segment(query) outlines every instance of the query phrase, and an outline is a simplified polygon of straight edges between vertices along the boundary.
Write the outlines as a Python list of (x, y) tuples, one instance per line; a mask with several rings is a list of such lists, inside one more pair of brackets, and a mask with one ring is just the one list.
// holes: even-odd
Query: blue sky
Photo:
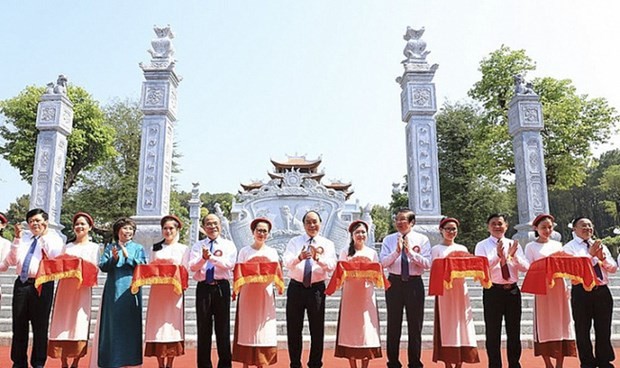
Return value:
[[(479, 79), (478, 62), (504, 43), (514, 49), (523, 48), (537, 63), (537, 69), (529, 78), (543, 76), (573, 79), (579, 93), (605, 97), (620, 110), (618, 47), (620, 5), (614, 1), (424, 1), (324, 1), (112, 1), (105, 2), (69, 1), (2, 2), (0, 12), (3, 16), (0, 66), (4, 73), (0, 86), (0, 100), (14, 96), (27, 85), (44, 85), (63, 72), (71, 83), (84, 87), (103, 105), (114, 99), (139, 98), (143, 75), (137, 63), (149, 61), (150, 40), (154, 38), (153, 25), (172, 25), (178, 72), (184, 78), (179, 87), (178, 123), (175, 131), (182, 172), (175, 178), (179, 189), (189, 191), (192, 182), (199, 181), (203, 192), (237, 192), (240, 182), (267, 178), (271, 158), (284, 159), (286, 154), (306, 154), (309, 159), (322, 155), (326, 178), (352, 182), (359, 203), (388, 204), (392, 182), (400, 182), (406, 171), (404, 124), (400, 119), (400, 88), (393, 79), (402, 74), (403, 35), (407, 26), (425, 26), (429, 62), (440, 64), (435, 79), (438, 103), (467, 99), (467, 90)], [(0, 211), (31, 188), (8, 163), (0, 158)]]

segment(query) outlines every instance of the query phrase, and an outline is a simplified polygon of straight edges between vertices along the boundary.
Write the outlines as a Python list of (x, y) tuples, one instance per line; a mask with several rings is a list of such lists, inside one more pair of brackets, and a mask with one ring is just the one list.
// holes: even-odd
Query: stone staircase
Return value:
[[(0, 273), (0, 284), (2, 288), (2, 297), (0, 311), (0, 345), (10, 345), (12, 335), (11, 328), (11, 314), (12, 288), (16, 277), (14, 268), (5, 273)], [(474, 316), (475, 326), (479, 347), (484, 349), (484, 325), (482, 303), (482, 287), (468, 279), (468, 284)], [(191, 281), (185, 297), (186, 307), (185, 317), (186, 337), (186, 346), (191, 349), (196, 345), (195, 282)], [(327, 297), (326, 306), (325, 341), (326, 348), (334, 348), (340, 296), (338, 291), (335, 295)], [(533, 305), (534, 300), (532, 295), (523, 293), (522, 303), (523, 309), (521, 334), (524, 347), (529, 348), (533, 347), (532, 327)], [(612, 338), (614, 346), (620, 347), (620, 274), (610, 277), (610, 287), (614, 300), (614, 310), (612, 328)], [(434, 298), (427, 296), (425, 302), (425, 317), (422, 340), (424, 349), (432, 349), (433, 327)], [(285, 315), (286, 295), (278, 296), (276, 298), (276, 305), (278, 325), (278, 340), (281, 348), (286, 348), (286, 326)], [(95, 288), (92, 314), (91, 335), (94, 330), (106, 274), (101, 274), (99, 278), (99, 286)], [(386, 322), (386, 308), (383, 290), (377, 290), (377, 299), (379, 310), (382, 340), (385, 344)], [(148, 302), (149, 287), (143, 287), (144, 308), (143, 319), (146, 313)], [(407, 342), (406, 325), (406, 318), (404, 318), (402, 339), (401, 343), (404, 348)], [(304, 343), (309, 344), (309, 332), (306, 320), (304, 328)], [(231, 323), (234, 323), (236, 303), (231, 302)], [(427, 275), (424, 279), (425, 286), (429, 286)]]

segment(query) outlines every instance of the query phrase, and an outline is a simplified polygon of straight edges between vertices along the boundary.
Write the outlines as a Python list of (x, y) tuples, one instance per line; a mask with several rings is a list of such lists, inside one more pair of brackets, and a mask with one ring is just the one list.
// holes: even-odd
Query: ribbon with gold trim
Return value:
[(455, 252), (444, 258), (438, 258), (433, 261), (431, 268), (429, 286), (429, 295), (443, 295), (444, 289), (451, 289), (453, 279), (470, 277), (479, 282), (485, 288), (490, 288), (492, 284), (490, 277), (488, 261), (487, 257), (476, 256), (463, 252)]
[(582, 284), (585, 291), (591, 291), (597, 283), (597, 279), (591, 261), (588, 257), (574, 257), (560, 252), (559, 255), (553, 255), (537, 260), (531, 264), (528, 271), (525, 276), (521, 290), (525, 292), (540, 295), (547, 295), (547, 286), (552, 287), (555, 285), (555, 278), (562, 278), (568, 279), (575, 284)]
[(80, 286), (88, 287), (97, 286), (98, 267), (93, 264), (78, 257), (67, 255), (61, 255), (52, 259), (45, 259), (40, 262), (34, 285), (40, 295), (41, 289), (41, 285), (50, 281), (55, 281), (67, 278), (76, 278), (79, 282)]
[(254, 283), (268, 283), (273, 282), (280, 295), (284, 292), (284, 279), (282, 270), (278, 262), (258, 262), (250, 260), (250, 261), (243, 263), (236, 263), (234, 270), (233, 293), (233, 301), (236, 297), (236, 296), (244, 285)]
[(134, 270), (131, 286), (131, 291), (133, 294), (137, 294), (141, 286), (150, 285), (172, 285), (175, 293), (179, 295), (188, 288), (188, 273), (186, 268), (181, 265), (157, 263), (159, 264), (154, 264), (138, 265)]
[(373, 283), (378, 288), (388, 289), (390, 287), (390, 283), (385, 276), (383, 269), (380, 263), (374, 262), (338, 261), (335, 270), (325, 291), (326, 295), (331, 295), (339, 289), (347, 279), (362, 279)]

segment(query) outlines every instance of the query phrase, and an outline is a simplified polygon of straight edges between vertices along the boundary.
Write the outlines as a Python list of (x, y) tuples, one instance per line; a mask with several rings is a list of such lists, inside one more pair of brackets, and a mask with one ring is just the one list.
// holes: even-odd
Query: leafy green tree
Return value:
[(104, 112), (106, 121), (115, 128), (114, 147), (118, 153), (87, 173), (82, 181), (67, 194), (63, 208), (63, 224), (70, 225), (70, 216), (77, 211), (87, 211), (94, 217), (96, 225), (94, 231), (99, 235), (108, 236), (112, 224), (118, 217), (134, 215), (136, 208), (138, 182), (140, 147), (141, 123), (142, 115), (137, 102), (129, 100), (116, 101), (105, 107)]
[(6, 213), (6, 216), (9, 221), (10, 226), (7, 226), (4, 231), (3, 236), (8, 239), (12, 241), (14, 234), (13, 224), (20, 223), (26, 220), (26, 215), (29, 209), (30, 198), (29, 194), (24, 194), (16, 199), (16, 201), (10, 204), (8, 209)]
[(203, 203), (202, 207), (207, 209), (209, 213), (216, 213), (215, 205), (219, 202), (220, 207), (226, 218), (230, 219), (230, 212), (232, 207), (232, 203), (234, 195), (230, 193), (211, 193), (207, 192), (200, 195), (200, 199)]
[(371, 210), (371, 215), (373, 222), (375, 226), (375, 242), (381, 242), (386, 235), (388, 235), (392, 225), (392, 215), (389, 208), (385, 206), (378, 205), (374, 205)]
[(600, 185), (599, 187), (605, 196), (604, 202), (607, 213), (613, 216), (617, 224), (620, 219), (620, 165), (612, 165), (605, 170), (600, 180)]
[[(547, 173), (547, 182), (550, 189), (555, 186), (566, 188), (583, 184), (588, 163), (592, 158), (591, 146), (608, 140), (615, 125), (620, 119), (615, 109), (603, 98), (590, 98), (586, 95), (578, 95), (570, 79), (558, 80), (546, 77), (533, 80), (534, 89), (539, 95), (542, 103), (545, 127), (542, 133)], [(514, 85), (513, 76), (535, 70), (535, 63), (526, 55), (524, 50), (512, 50), (506, 46), (502, 46), (480, 62), (481, 80), (476, 82), (468, 94), (484, 108), (480, 123), (474, 127), (474, 138), (475, 156), (471, 163), (478, 175), (493, 179), (500, 178), (506, 174), (514, 171), (513, 155), (511, 138), (508, 133), (507, 120), (508, 104), (514, 94)]]
[[(114, 156), (115, 152), (112, 142), (114, 138), (114, 128), (107, 124), (97, 101), (81, 87), (69, 85), (67, 94), (74, 106), (73, 130), (68, 139), (63, 193), (67, 192), (72, 186), (80, 180), (81, 173), (95, 167)], [(18, 169), (21, 177), (31, 183), (33, 170), (38, 130), (36, 128), (36, 117), (38, 102), (45, 91), (44, 87), (28, 86), (15, 97), (0, 102), (0, 112), (4, 116), (6, 123), (0, 130), (0, 135), (4, 140), (4, 144), (0, 148), (0, 154), (13, 166)]]
[(439, 167), (442, 213), (449, 216), (458, 218), (461, 224), (458, 242), (467, 246), (472, 250), (476, 243), (488, 236), (485, 221), (489, 214), (498, 212), (511, 214), (515, 212), (514, 186), (498, 178), (491, 178), (478, 175), (477, 171), (473, 168), (476, 155), (475, 148), (475, 128), (483, 118), (478, 108), (471, 104), (456, 103), (452, 104), (446, 103), (436, 116), (437, 126)]

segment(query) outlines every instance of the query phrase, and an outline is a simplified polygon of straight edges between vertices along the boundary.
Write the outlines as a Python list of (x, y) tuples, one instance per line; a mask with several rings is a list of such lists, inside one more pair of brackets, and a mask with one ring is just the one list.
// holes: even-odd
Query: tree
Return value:
[(385, 236), (389, 234), (392, 224), (392, 218), (391, 213), (388, 207), (379, 205), (374, 205), (371, 210), (371, 216), (373, 220), (373, 224), (375, 225), (375, 242), (381, 242)]
[[(592, 157), (591, 146), (608, 140), (615, 125), (620, 119), (615, 109), (603, 98), (590, 98), (586, 95), (578, 95), (571, 81), (567, 79), (561, 80), (546, 77), (533, 80), (534, 89), (539, 95), (542, 103), (545, 127), (543, 131), (543, 147), (547, 172), (547, 183), (550, 189), (556, 186), (564, 188), (582, 184), (585, 178), (584, 173)], [(496, 179), (514, 171), (512, 145), (507, 126), (508, 104), (514, 93), (513, 76), (535, 70), (535, 63), (526, 55), (524, 50), (513, 50), (503, 44), (500, 49), (493, 52), (480, 62), (481, 80), (476, 82), (467, 94), (484, 107), (481, 122), (474, 127), (475, 158), (471, 161), (478, 175)]]
[(200, 199), (203, 203), (202, 207), (208, 209), (208, 213), (216, 213), (215, 204), (219, 203), (224, 216), (230, 219), (230, 212), (232, 208), (232, 203), (234, 195), (230, 193), (211, 193), (207, 192), (200, 195)]
[(479, 175), (474, 168), (476, 155), (475, 134), (475, 128), (483, 118), (479, 109), (471, 104), (453, 103), (445, 103), (436, 117), (437, 125), (439, 169), (442, 210), (444, 215), (458, 218), (461, 223), (461, 232), (459, 236), (459, 242), (467, 246), (472, 250), (476, 243), (487, 236), (486, 219), (489, 214), (498, 212), (511, 214), (515, 212), (514, 186), (498, 178), (491, 178)]
[(601, 178), (599, 187), (605, 196), (604, 204), (606, 208), (606, 212), (613, 216), (616, 221), (616, 225), (620, 219), (620, 165), (612, 165), (605, 170)]
[(65, 198), (65, 203), (63, 207), (63, 225), (71, 224), (70, 215), (78, 211), (89, 211), (94, 218), (96, 223), (95, 233), (107, 236), (113, 222), (120, 217), (129, 216), (135, 213), (137, 197), (140, 150), (141, 125), (142, 115), (137, 102), (129, 100), (116, 101), (105, 107), (104, 112), (104, 118), (109, 125), (114, 127), (116, 134), (113, 141), (114, 147), (118, 153), (116, 156), (108, 158), (105, 162), (87, 173), (81, 182), (72, 189)]
[[(69, 85), (67, 94), (74, 106), (73, 130), (68, 139), (63, 193), (67, 192), (73, 185), (79, 181), (83, 172), (97, 166), (101, 163), (114, 156), (115, 152), (112, 142), (114, 138), (114, 129), (106, 123), (97, 101), (93, 100), (92, 96), (81, 87)], [(0, 135), (4, 140), (4, 144), (0, 148), (0, 154), (13, 166), (18, 169), (21, 177), (31, 183), (34, 164), (35, 150), (37, 140), (36, 117), (38, 102), (45, 91), (44, 87), (28, 86), (15, 97), (0, 102), (0, 111), (4, 116), (6, 123), (0, 130)]]
[[(612, 231), (617, 225), (617, 220), (613, 218), (614, 212), (610, 207), (615, 193), (606, 193), (601, 185), (603, 176), (610, 167), (620, 165), (620, 150), (605, 151), (598, 159), (592, 160), (585, 173), (586, 178), (582, 186), (573, 186), (569, 188), (552, 188), (549, 192), (549, 204), (551, 213), (554, 214), (558, 226), (555, 230), (562, 234), (563, 239), (570, 239), (572, 230), (566, 225), (578, 217), (585, 216), (591, 219), (594, 225), (596, 234), (600, 237), (613, 236)], [(606, 209), (612, 210), (611, 215)], [(608, 195), (611, 194), (612, 201)]]
[(7, 226), (4, 231), (3, 236), (8, 239), (12, 240), (14, 234), (14, 230), (12, 225), (26, 221), (26, 215), (29, 209), (29, 204), (30, 198), (29, 194), (24, 194), (16, 199), (16, 202), (10, 203), (7, 213), (6, 211), (6, 216), (11, 226)]

